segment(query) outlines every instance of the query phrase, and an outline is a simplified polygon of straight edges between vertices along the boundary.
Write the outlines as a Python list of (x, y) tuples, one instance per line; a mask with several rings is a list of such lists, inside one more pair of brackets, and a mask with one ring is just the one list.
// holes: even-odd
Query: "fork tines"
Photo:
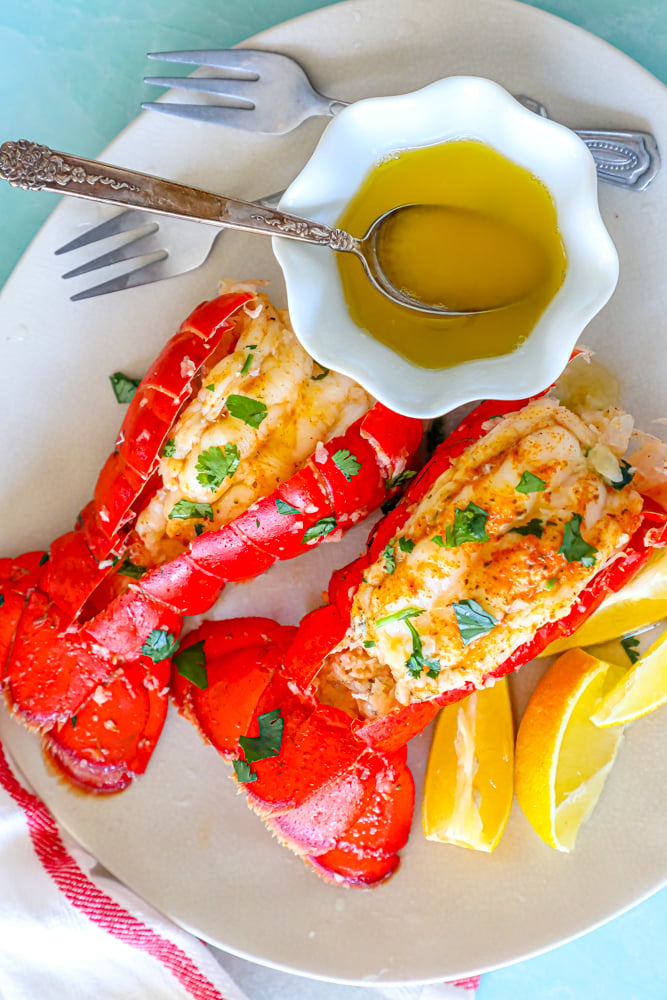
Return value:
[(279, 53), (261, 50), (239, 48), (223, 50), (190, 50), (149, 53), (148, 58), (186, 65), (211, 68), (219, 72), (214, 76), (150, 76), (143, 78), (146, 84), (217, 97), (217, 103), (171, 103), (162, 101), (141, 103), (142, 109), (158, 111), (165, 114), (196, 121), (219, 124), (251, 131), (277, 134), (290, 130), (297, 122), (294, 109), (284, 106), (293, 104), (292, 98), (297, 96), (293, 91), (285, 92), (295, 80), (307, 82), (304, 71), (289, 57)]

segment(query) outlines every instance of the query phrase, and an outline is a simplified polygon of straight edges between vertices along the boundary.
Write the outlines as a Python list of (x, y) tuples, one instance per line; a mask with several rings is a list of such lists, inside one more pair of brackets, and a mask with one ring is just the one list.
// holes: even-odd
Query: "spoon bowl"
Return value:
[[(471, 209), (437, 204), (405, 204), (388, 210), (374, 220), (363, 237), (355, 241), (349, 249), (360, 258), (369, 279), (377, 289), (392, 300), (409, 308), (434, 315), (467, 316), (492, 312), (509, 307), (524, 299), (543, 280), (547, 265), (543, 247), (526, 232)], [(458, 259), (454, 268), (450, 258), (439, 254), (439, 246), (446, 240), (455, 242), (459, 248)], [(429, 246), (431, 267), (424, 270), (414, 252), (421, 243)]]

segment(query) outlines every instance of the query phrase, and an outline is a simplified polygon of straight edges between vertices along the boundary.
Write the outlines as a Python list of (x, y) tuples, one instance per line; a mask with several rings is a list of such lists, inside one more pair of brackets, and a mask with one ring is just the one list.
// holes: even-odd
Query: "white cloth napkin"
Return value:
[(135, 1000), (272, 1000), (289, 996), (291, 1000), (445, 1000), (473, 1000), (478, 979), (419, 987), (359, 988), (316, 982), (267, 969), (212, 949), (156, 912), (106, 872), (58, 826), (42, 802), (26, 786), (13, 769), (0, 742), (0, 1000)]

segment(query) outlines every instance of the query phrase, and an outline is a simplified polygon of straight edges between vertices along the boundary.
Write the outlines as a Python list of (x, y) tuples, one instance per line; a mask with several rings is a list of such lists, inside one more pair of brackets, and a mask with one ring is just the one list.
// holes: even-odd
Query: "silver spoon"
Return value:
[(370, 280), (380, 292), (397, 303), (417, 311), (433, 315), (463, 316), (489, 312), (508, 306), (507, 302), (478, 309), (449, 309), (445, 304), (425, 302), (396, 287), (385, 273), (378, 257), (378, 241), (383, 227), (389, 220), (420, 206), (398, 206), (376, 219), (363, 238), (357, 238), (338, 228), (333, 228), (254, 203), (225, 197), (135, 171), (54, 151), (48, 147), (26, 140), (3, 143), (0, 147), (0, 177), (14, 186), (29, 190), (47, 190), (95, 201), (144, 209), (149, 211), (193, 220), (228, 228), (287, 238), (327, 247), (335, 251), (353, 253), (360, 259)]

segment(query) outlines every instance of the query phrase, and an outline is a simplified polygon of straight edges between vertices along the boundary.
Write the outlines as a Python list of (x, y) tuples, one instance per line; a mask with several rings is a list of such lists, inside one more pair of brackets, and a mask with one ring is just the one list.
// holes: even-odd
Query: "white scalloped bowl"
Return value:
[(567, 259), (566, 279), (522, 345), (507, 355), (462, 363), (448, 369), (432, 370), (414, 365), (356, 325), (347, 308), (333, 251), (274, 237), (273, 248), (284, 274), (292, 325), (303, 346), (320, 364), (351, 376), (384, 404), (407, 415), (429, 419), (478, 398), (519, 399), (543, 390), (561, 373), (583, 329), (610, 298), (618, 278), (618, 255), (599, 213), (595, 164), (585, 144), (569, 129), (527, 110), (500, 86), (488, 80), (472, 77), (450, 77), (407, 95), (362, 100), (344, 109), (327, 126), (311, 158), (283, 196), (281, 209), (333, 226), (374, 167), (397, 151), (460, 139), (478, 139), (528, 170), (546, 186), (553, 199)]

